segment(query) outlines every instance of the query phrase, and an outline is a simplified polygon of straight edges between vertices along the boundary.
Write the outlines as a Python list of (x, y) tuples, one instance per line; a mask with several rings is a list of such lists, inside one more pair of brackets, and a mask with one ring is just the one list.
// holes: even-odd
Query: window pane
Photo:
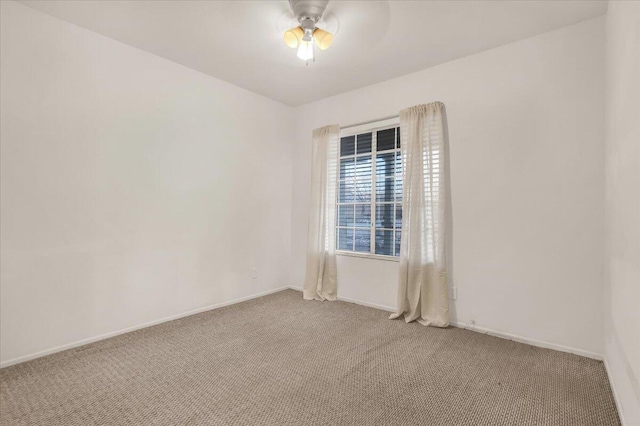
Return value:
[(354, 205), (339, 205), (338, 224), (340, 226), (352, 226), (354, 222)]
[(403, 185), (402, 179), (401, 177), (397, 177), (396, 180), (395, 191), (395, 195), (396, 201), (401, 201), (402, 199), (402, 190), (403, 192), (402, 183)]
[(338, 250), (344, 250), (353, 251), (353, 229), (345, 228), (338, 228)]
[(372, 164), (370, 155), (367, 156), (357, 157), (356, 164), (356, 178), (361, 179), (366, 179), (370, 180), (372, 175)]
[(346, 158), (340, 160), (340, 179), (351, 178), (355, 175), (355, 158)]
[(396, 163), (395, 161), (396, 173), (397, 175), (401, 175), (402, 173), (402, 161), (401, 154), (402, 153), (398, 152), (396, 154)]
[(357, 136), (357, 152), (358, 154), (369, 153), (371, 152), (372, 142), (372, 135), (371, 133), (367, 133), (365, 134), (361, 134)]
[(391, 153), (379, 154), (376, 157), (376, 174), (379, 178), (384, 176), (389, 177), (394, 176), (395, 166), (395, 153)]
[(361, 252), (365, 252), (370, 253), (370, 244), (371, 234), (370, 229), (355, 229), (355, 251)]
[(388, 202), (394, 201), (394, 179), (380, 179), (376, 181), (376, 200), (380, 202), (383, 201), (390, 201)]
[(341, 138), (340, 149), (340, 155), (343, 156), (354, 155), (355, 151), (355, 136), (348, 136), (350, 137), (345, 137)]
[(340, 181), (339, 198), (339, 202), (354, 202), (354, 186), (355, 186), (353, 181)]
[(394, 221), (394, 204), (377, 204), (376, 207), (376, 228), (386, 228), (393, 229)]
[(401, 237), (401, 233), (400, 231), (396, 231), (395, 234), (395, 256), (399, 256), (400, 252)]
[(371, 180), (370, 180), (366, 180), (360, 181), (361, 180), (356, 181), (355, 196), (355, 202), (371, 202)]
[(395, 130), (393, 127), (392, 129), (382, 130), (377, 132), (377, 150), (382, 151), (396, 148), (395, 147)]
[(398, 127), (396, 128), (397, 136), (397, 147), (400, 148), (401, 146), (401, 131), (400, 127)]
[(375, 233), (375, 253), (385, 255), (393, 255), (394, 244), (393, 235), (393, 231), (383, 231), (377, 230)]
[(395, 225), (396, 229), (401, 229), (402, 225), (402, 206), (398, 204), (396, 204), (395, 211), (396, 211), (395, 220)]
[(355, 227), (365, 227), (370, 228), (371, 224), (371, 205), (369, 204), (363, 205), (365, 204), (356, 204), (355, 207)]

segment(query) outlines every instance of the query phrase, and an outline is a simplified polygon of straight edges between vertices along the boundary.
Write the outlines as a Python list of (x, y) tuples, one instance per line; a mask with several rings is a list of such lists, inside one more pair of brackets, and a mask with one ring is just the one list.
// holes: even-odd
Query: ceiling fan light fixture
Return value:
[(285, 44), (291, 48), (295, 48), (298, 47), (304, 35), (304, 30), (300, 27), (296, 27), (288, 30), (284, 33), (284, 38)]
[(329, 48), (331, 44), (333, 39), (333, 35), (326, 31), (316, 27), (313, 33), (313, 37), (315, 40), (318, 47), (323, 51)]
[(314, 43), (320, 50), (326, 50), (331, 44), (333, 36), (330, 32), (315, 27), (322, 18), (322, 17), (330, 0), (288, 0), (293, 14), (300, 26), (285, 31), (284, 40), (287, 45), (292, 48), (298, 48), (297, 53), (297, 57), (303, 60), (307, 63), (311, 60), (315, 61), (314, 52)]

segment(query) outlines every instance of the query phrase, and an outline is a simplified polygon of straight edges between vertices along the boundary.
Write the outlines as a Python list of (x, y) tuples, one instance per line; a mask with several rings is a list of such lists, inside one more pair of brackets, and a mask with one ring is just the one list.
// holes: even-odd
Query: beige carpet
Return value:
[(0, 370), (0, 424), (5, 425), (428, 425), (614, 425), (620, 424), (603, 364), (591, 359), (539, 348), (455, 328), (437, 329), (387, 319), (388, 313), (344, 302), (304, 302), (299, 292), (288, 290), (244, 303), (192, 316)]

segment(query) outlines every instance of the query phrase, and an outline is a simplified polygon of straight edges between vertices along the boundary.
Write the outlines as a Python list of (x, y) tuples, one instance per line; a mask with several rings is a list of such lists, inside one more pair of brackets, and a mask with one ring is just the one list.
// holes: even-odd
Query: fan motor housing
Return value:
[(297, 20), (301, 23), (306, 19), (311, 19), (315, 24), (321, 18), (328, 4), (329, 0), (289, 0), (290, 5)]

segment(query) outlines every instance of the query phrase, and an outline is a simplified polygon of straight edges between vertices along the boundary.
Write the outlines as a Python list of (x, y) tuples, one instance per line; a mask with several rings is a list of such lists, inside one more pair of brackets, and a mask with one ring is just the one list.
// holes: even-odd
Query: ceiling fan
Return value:
[(314, 50), (314, 42), (320, 50), (326, 50), (331, 44), (334, 36), (329, 32), (315, 26), (321, 18), (327, 6), (329, 0), (289, 0), (289, 3), (296, 18), (300, 25), (290, 29), (284, 33), (284, 40), (286, 45), (292, 48), (298, 48), (297, 57), (307, 62), (311, 60), (315, 61)]

